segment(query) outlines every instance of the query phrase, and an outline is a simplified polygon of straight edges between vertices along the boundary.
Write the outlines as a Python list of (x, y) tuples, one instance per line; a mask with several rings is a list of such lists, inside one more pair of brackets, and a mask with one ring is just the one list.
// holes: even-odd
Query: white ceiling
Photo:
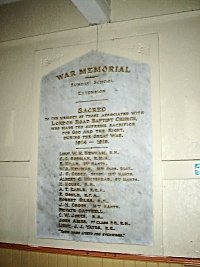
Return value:
[[(71, 0), (72, 2), (83, 16), (84, 16), (91, 25), (97, 24), (108, 23), (110, 20), (110, 12), (111, 0)], [(0, 6), (6, 4), (22, 1), (23, 0), (0, 0)]]

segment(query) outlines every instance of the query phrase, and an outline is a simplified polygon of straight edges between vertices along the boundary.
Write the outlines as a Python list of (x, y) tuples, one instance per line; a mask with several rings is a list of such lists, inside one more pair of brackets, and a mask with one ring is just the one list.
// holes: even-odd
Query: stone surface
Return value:
[(151, 98), (149, 65), (100, 52), (92, 51), (87, 54), (60, 67), (43, 77), (41, 84), (40, 107), (38, 167), (38, 182), (37, 235), (41, 238), (49, 238), (96, 242), (138, 244), (146, 245), (152, 243), (152, 225), (153, 221), (152, 202), (152, 157), (151, 122)]

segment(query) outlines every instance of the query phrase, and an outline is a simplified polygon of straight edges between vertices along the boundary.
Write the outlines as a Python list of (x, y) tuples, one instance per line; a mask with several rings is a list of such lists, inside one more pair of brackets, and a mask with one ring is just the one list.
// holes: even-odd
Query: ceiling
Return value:
[[(71, 1), (76, 7), (82, 15), (86, 18), (90, 25), (106, 23), (110, 21), (110, 10), (111, 0), (71, 0)], [(8, 4), (21, 1), (23, 0), (0, 0), (0, 5)]]

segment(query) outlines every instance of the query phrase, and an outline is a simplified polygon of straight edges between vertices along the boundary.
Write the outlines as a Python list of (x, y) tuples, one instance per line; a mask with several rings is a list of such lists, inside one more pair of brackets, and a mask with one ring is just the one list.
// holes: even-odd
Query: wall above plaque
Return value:
[(152, 132), (150, 70), (147, 64), (116, 56), (94, 51), (92, 51), (55, 69), (42, 78), (40, 96), (39, 133), (38, 164), (37, 230), (38, 238), (49, 238), (82, 241), (149, 245), (153, 242), (152, 237), (153, 222), (152, 191)]

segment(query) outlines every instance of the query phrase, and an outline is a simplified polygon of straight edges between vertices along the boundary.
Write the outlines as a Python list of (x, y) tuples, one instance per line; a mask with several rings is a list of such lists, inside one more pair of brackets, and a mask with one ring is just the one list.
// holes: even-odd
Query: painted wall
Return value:
[[(78, 12), (69, 1), (61, 1), (27, 1), (0, 7), (1, 42), (0, 47), (0, 122), (1, 126), (0, 137), (0, 241), (35, 245), (82, 249), (151, 255), (167, 255), (191, 257), (200, 257), (200, 211), (199, 207), (200, 195), (200, 176), (195, 175), (195, 163), (200, 163), (200, 144), (199, 140), (200, 132), (199, 116), (200, 108), (200, 92), (199, 88), (200, 80), (200, 58), (199, 54), (200, 32), (200, 1), (124, 1), (116, 0), (112, 1), (112, 23), (99, 26), (87, 27), (88, 23)], [(147, 247), (137, 246), (96, 244), (37, 239), (35, 233), (36, 188), (39, 90), (41, 77), (56, 67), (91, 50), (96, 49), (148, 63), (151, 68), (152, 102), (153, 116), (154, 178), (154, 244)]]
[(182, 264), (168, 263), (162, 263), (139, 261), (131, 261), (127, 260), (127, 261), (111, 259), (105, 259), (88, 257), (60, 255), (44, 253), (34, 252), (21, 251), (17, 250), (10, 250), (4, 249), (1, 251), (0, 249), (0, 266), (7, 267), (95, 267), (93, 266), (100, 267), (182, 267)]

